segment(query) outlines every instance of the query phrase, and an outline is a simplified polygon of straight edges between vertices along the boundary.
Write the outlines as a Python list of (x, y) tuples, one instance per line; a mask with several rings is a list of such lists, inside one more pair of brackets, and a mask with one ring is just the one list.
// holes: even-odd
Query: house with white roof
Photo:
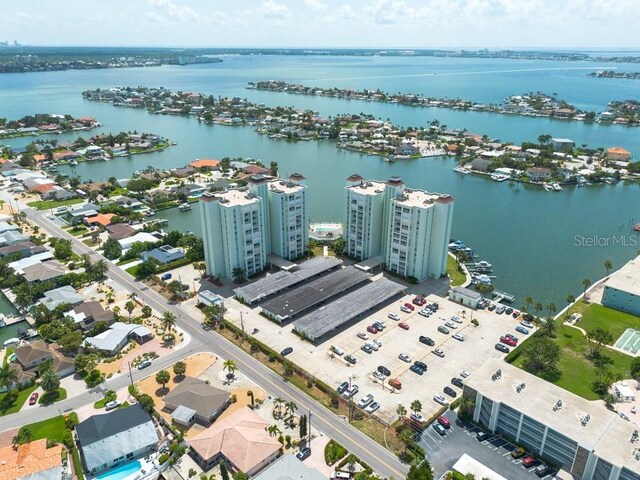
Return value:
[(130, 339), (134, 339), (139, 343), (144, 343), (152, 338), (152, 333), (147, 327), (136, 324), (128, 324), (120, 322), (115, 322), (105, 331), (93, 337), (86, 338), (83, 344), (84, 348), (91, 350), (96, 350), (111, 355), (115, 355), (128, 343)]

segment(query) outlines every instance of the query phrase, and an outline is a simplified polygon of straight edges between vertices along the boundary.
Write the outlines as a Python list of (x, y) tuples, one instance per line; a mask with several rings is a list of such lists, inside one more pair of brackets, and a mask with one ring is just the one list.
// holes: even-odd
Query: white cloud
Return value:
[(277, 19), (282, 20), (291, 17), (291, 12), (286, 4), (282, 3), (277, 3), (273, 0), (267, 0), (262, 3), (260, 10), (261, 15), (266, 18)]
[(326, 11), (328, 7), (327, 4), (319, 0), (304, 0), (304, 3), (306, 7), (307, 7), (315, 12), (322, 12)]
[(187, 6), (178, 5), (170, 0), (149, 0), (149, 3), (156, 8), (160, 12), (148, 12), (147, 16), (157, 21), (161, 21), (161, 18), (182, 22), (191, 22), (200, 20), (200, 16), (191, 8)]

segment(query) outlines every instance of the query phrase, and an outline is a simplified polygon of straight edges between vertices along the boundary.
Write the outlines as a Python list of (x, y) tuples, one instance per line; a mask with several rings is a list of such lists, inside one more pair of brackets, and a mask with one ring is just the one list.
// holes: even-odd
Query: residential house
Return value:
[(63, 188), (55, 184), (52, 188), (48, 188), (45, 192), (41, 192), (41, 198), (44, 200), (58, 200), (58, 201), (71, 199), (79, 196), (73, 192)]
[(254, 475), (278, 457), (281, 446), (279, 442), (267, 432), (268, 423), (247, 407), (243, 407), (222, 420), (215, 423), (189, 440), (191, 451), (195, 459), (204, 470), (208, 470), (214, 465), (223, 459), (235, 469), (243, 472), (250, 476)]
[(251, 164), (243, 168), (243, 173), (244, 173), (251, 176), (252, 175), (268, 175), (270, 172), (269, 168), (266, 168), (258, 165), (252, 164)]
[(621, 147), (612, 147), (607, 149), (607, 154), (606, 159), (613, 161), (619, 161), (626, 162), (630, 161), (631, 156), (631, 152)]
[(121, 240), (129, 237), (135, 234), (138, 231), (129, 225), (130, 224), (123, 223), (107, 225), (107, 230), (109, 233), (109, 237), (117, 240)]
[(114, 314), (111, 310), (105, 309), (102, 306), (99, 301), (91, 301), (89, 302), (84, 302), (76, 306), (71, 310), (65, 313), (65, 316), (72, 318), (76, 326), (77, 326), (84, 330), (92, 327), (99, 322), (104, 322), (111, 326), (114, 320)]
[(488, 169), (489, 164), (493, 161), (492, 160), (484, 158), (475, 158), (471, 163), (471, 168), (476, 171), (482, 172), (486, 172)]
[(44, 293), (44, 297), (38, 302), (52, 311), (59, 305), (66, 304), (76, 305), (84, 301), (83, 295), (79, 293), (71, 286), (67, 285)]
[(24, 242), (30, 238), (26, 235), (22, 234), (19, 230), (10, 230), (0, 235), (0, 245), (2, 247)]
[(123, 250), (128, 250), (134, 243), (141, 242), (158, 242), (162, 238), (159, 234), (155, 234), (146, 232), (139, 232), (135, 234), (135, 235), (118, 240)]
[(316, 469), (309, 466), (305, 463), (298, 460), (294, 454), (290, 453), (282, 456), (253, 478), (257, 480), (326, 480), (326, 476)]
[(531, 181), (535, 182), (544, 181), (550, 179), (552, 175), (552, 170), (548, 168), (542, 167), (532, 167), (526, 170), (526, 174)]
[(26, 267), (22, 270), (24, 279), (29, 283), (37, 283), (62, 277), (65, 273), (65, 269), (62, 264), (55, 260), (52, 260), (40, 263)]
[(181, 248), (176, 248), (169, 245), (165, 245), (149, 251), (143, 252), (141, 256), (146, 260), (153, 258), (157, 260), (163, 264), (168, 264), (175, 261), (185, 258), (185, 251)]
[(128, 324), (120, 322), (115, 322), (105, 331), (93, 337), (86, 338), (82, 345), (89, 350), (94, 350), (111, 355), (115, 355), (132, 339), (136, 340), (140, 344), (144, 343), (152, 338), (152, 333), (144, 326), (136, 324)]
[(68, 211), (68, 213), (70, 216), (70, 220), (71, 224), (75, 225), (83, 222), (86, 217), (90, 217), (98, 215), (100, 208), (99, 206), (91, 203), (87, 203), (85, 204), (71, 207)]
[(40, 439), (17, 446), (9, 445), (0, 448), (0, 479), (5, 480), (51, 480), (63, 478), (62, 452), (63, 447), (59, 444), (48, 448), (48, 439)]
[(113, 212), (108, 214), (97, 214), (99, 215), (84, 218), (84, 223), (88, 226), (99, 226), (106, 227), (111, 224), (111, 219), (116, 216)]
[(189, 166), (196, 169), (207, 170), (219, 170), (220, 161), (212, 159), (197, 159), (189, 164)]
[(117, 409), (107, 414), (97, 414), (92, 416), (75, 426), (75, 434), (78, 446), (86, 472), (93, 476), (100, 472), (131, 461), (149, 454), (157, 448), (159, 437), (152, 418), (138, 403), (129, 407)]
[(184, 426), (190, 426), (196, 421), (201, 424), (206, 425), (210, 425), (230, 404), (231, 396), (229, 392), (213, 387), (206, 382), (192, 377), (186, 377), (172, 390), (163, 398), (165, 409), (172, 413), (172, 418), (175, 422)]
[(205, 191), (206, 187), (198, 184), (192, 183), (187, 184), (175, 186), (171, 188), (172, 192), (178, 195), (182, 194), (188, 197), (198, 197), (202, 195)]
[(6, 221), (0, 221), (0, 234), (3, 234), (10, 231), (18, 231), (19, 227)]
[[(10, 255), (16, 253), (20, 253), (24, 257), (29, 257), (35, 254), (45, 252), (47, 251), (46, 247), (33, 244), (31, 241), (21, 241), (17, 243), (10, 243), (5, 246), (0, 247), (0, 257)], [(2, 243), (0, 240), (0, 246)]]
[(62, 353), (56, 344), (48, 344), (42, 340), (36, 340), (26, 345), (20, 346), (15, 349), (16, 360), (23, 371), (35, 373), (39, 365), (51, 360), (53, 369), (61, 378), (68, 376), (74, 373), (75, 369), (73, 360)]
[(170, 171), (173, 176), (180, 178), (185, 178), (189, 176), (194, 174), (196, 172), (195, 168), (189, 167), (183, 167), (181, 168), (177, 168)]
[(553, 149), (557, 151), (563, 150), (567, 148), (571, 148), (575, 147), (575, 143), (573, 140), (565, 138), (552, 138), (550, 142)]

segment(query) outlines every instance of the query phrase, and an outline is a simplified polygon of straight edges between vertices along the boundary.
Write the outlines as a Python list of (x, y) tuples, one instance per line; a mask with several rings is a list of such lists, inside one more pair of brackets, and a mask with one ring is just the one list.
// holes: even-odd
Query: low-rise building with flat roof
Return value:
[(482, 299), (482, 295), (478, 292), (474, 290), (467, 288), (458, 286), (451, 289), (449, 293), (449, 298), (450, 300), (470, 308), (476, 309)]
[(620, 270), (612, 274), (605, 284), (602, 300), (602, 305), (611, 308), (640, 316), (640, 257), (637, 257), (623, 266)]

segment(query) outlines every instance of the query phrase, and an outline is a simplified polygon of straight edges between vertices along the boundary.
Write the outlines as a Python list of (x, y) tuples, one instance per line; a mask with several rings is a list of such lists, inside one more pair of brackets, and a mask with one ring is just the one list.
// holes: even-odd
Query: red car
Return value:
[(401, 322), (397, 325), (401, 328), (405, 330), (407, 330), (409, 329), (409, 325), (403, 322)]
[(536, 462), (534, 458), (532, 456), (528, 456), (523, 459), (522, 464), (525, 468), (529, 468), (533, 466)]
[(517, 342), (512, 339), (512, 338), (504, 336), (501, 336), (500, 338), (500, 342), (510, 346), (515, 347), (517, 344)]
[(367, 331), (372, 334), (376, 334), (378, 333), (378, 329), (375, 326), (371, 325), (367, 327)]
[(417, 296), (412, 301), (414, 305), (420, 306), (424, 305), (426, 302), (426, 301), (423, 297)]
[(415, 309), (413, 305), (409, 303), (406, 303), (403, 305), (412, 311)]
[(35, 405), (38, 399), (39, 395), (37, 392), (33, 392), (35, 393), (32, 393), (29, 399), (29, 405)]
[(449, 429), (451, 426), (449, 421), (446, 417), (442, 416), (438, 416), (437, 419), (438, 423), (442, 425), (444, 428)]

